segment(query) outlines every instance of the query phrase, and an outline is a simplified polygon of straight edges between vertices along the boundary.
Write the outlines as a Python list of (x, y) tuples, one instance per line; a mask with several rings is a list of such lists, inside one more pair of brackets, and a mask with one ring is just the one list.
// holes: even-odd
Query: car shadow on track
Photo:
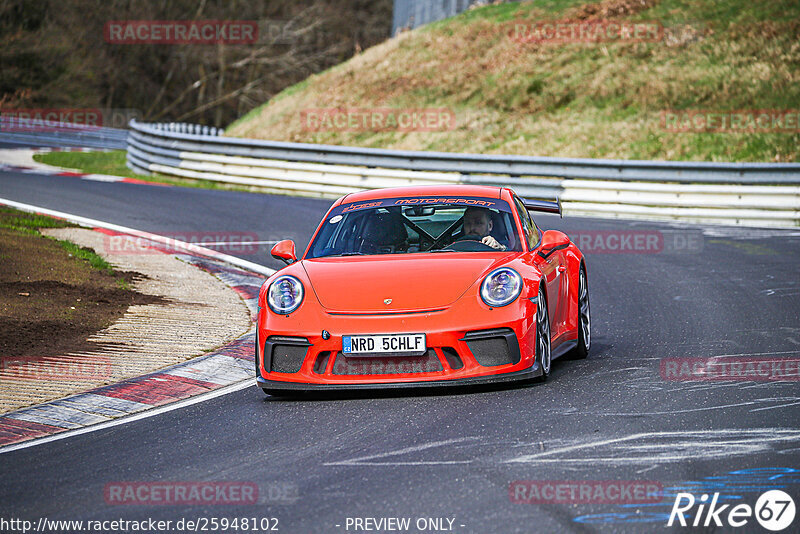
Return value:
[[(384, 398), (434, 397), (445, 396), (466, 395), (528, 389), (532, 387), (544, 387), (557, 380), (562, 373), (568, 373), (569, 367), (578, 361), (566, 355), (553, 361), (551, 376), (546, 380), (536, 378), (511, 382), (456, 386), (434, 387), (421, 386), (417, 384), (406, 387), (393, 386), (386, 389), (366, 389), (326, 391), (287, 391), (279, 395), (265, 395), (263, 403), (310, 401), (333, 401)], [(594, 343), (588, 359), (602, 355), (612, 348), (612, 344)]]
[[(527, 389), (531, 387), (546, 386), (547, 382), (538, 378), (513, 382), (462, 386), (430, 387), (415, 385), (404, 388), (395, 386), (387, 389), (376, 389), (329, 391), (292, 391), (278, 396), (268, 395), (264, 398), (264, 403), (283, 402), (312, 401), (332, 401), (385, 398), (433, 397), (478, 394)], [(561, 362), (554, 362), (554, 370), (556, 365)]]

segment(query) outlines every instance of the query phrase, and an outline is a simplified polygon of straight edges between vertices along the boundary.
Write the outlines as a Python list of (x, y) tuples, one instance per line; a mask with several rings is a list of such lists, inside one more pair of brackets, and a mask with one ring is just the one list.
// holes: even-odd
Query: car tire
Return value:
[(588, 287), (588, 280), (585, 267), (581, 264), (579, 275), (578, 302), (578, 336), (577, 345), (571, 352), (572, 359), (583, 359), (588, 356), (591, 345), (591, 317)]
[(541, 381), (545, 381), (550, 374), (552, 362), (551, 357), (551, 350), (550, 327), (544, 288), (544, 284), (540, 283), (537, 302), (536, 323), (536, 360), (541, 367), (542, 371), (540, 378)]

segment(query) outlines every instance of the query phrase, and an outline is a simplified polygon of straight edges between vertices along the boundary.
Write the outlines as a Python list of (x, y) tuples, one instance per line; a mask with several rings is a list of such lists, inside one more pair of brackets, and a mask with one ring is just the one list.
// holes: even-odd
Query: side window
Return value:
[(539, 239), (538, 231), (531, 218), (529, 213), (519, 198), (515, 194), (514, 199), (517, 209), (519, 213), (524, 233), (530, 249), (532, 249), (538, 245)]
[(532, 228), (531, 239), (531, 248), (532, 248), (538, 245), (540, 240), (540, 231), (536, 225), (535, 221), (531, 218), (529, 213), (526, 209), (526, 213), (530, 222)]

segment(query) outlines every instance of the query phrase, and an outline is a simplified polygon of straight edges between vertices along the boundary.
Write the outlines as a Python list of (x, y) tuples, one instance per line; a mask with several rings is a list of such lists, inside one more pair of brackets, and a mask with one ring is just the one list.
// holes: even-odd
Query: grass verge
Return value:
[(90, 347), (86, 341), (89, 336), (106, 327), (122, 316), (131, 304), (143, 304), (160, 301), (157, 297), (142, 294), (130, 288), (130, 283), (142, 277), (138, 273), (118, 271), (92, 250), (67, 241), (40, 235), (39, 228), (66, 228), (76, 226), (67, 222), (0, 206), (0, 357), (56, 356)]
[(210, 189), (218, 189), (242, 191), (252, 191), (252, 188), (220, 183), (209, 180), (198, 180), (194, 179), (169, 177), (161, 175), (145, 175), (137, 174), (126, 166), (126, 151), (121, 150), (102, 152), (98, 151), (90, 152), (48, 152), (34, 155), (33, 159), (37, 162), (58, 167), (72, 169), (89, 174), (101, 174), (131, 178), (147, 182), (177, 186)]

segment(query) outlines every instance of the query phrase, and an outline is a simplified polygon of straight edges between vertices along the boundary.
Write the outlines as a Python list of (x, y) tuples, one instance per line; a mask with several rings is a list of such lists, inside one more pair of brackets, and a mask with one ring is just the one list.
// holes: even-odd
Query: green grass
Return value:
[(0, 207), (0, 228), (4, 228), (31, 235), (39, 235), (38, 228), (54, 228), (73, 227), (77, 225), (61, 220), (36, 214), (23, 212), (12, 208)]
[(157, 175), (150, 176), (137, 174), (126, 166), (126, 151), (122, 150), (103, 152), (51, 152), (33, 155), (35, 161), (49, 165), (71, 169), (90, 174), (101, 174), (134, 178), (142, 181), (187, 187), (195, 187), (209, 189), (224, 189), (247, 190), (246, 188), (227, 187), (226, 185), (207, 180), (184, 179)]
[(121, 150), (106, 152), (51, 152), (34, 155), (34, 160), (41, 163), (61, 167), (92, 174), (102, 174), (134, 178), (142, 181), (184, 187), (240, 191), (259, 191), (258, 187), (251, 187), (199, 179), (183, 178), (160, 175), (147, 176), (136, 174), (125, 166), (126, 152)]
[[(484, 6), (403, 34), (282, 92), (229, 127), (228, 135), (273, 140), (401, 149), (553, 156), (712, 161), (800, 161), (800, 133), (735, 133), (671, 132), (661, 127), (660, 114), (666, 110), (790, 110), (800, 108), (800, 1), (784, 0), (762, 3), (745, 0), (647, 0), (640, 2), (610, 0), (588, 7), (582, 0), (539, 0)], [(306, 132), (300, 119), (303, 109), (335, 107), (447, 108), (457, 113), (458, 125), (454, 130), (433, 132)], [(658, 23), (664, 30), (663, 38), (655, 42), (559, 43), (519, 43), (510, 37), (516, 23), (585, 19), (588, 13), (612, 13), (599, 18)]]
[(113, 273), (113, 267), (90, 248), (82, 247), (66, 240), (60, 240), (56, 239), (59, 245), (68, 252), (72, 256), (87, 261), (93, 268), (105, 271), (110, 274)]
[(59, 228), (78, 227), (74, 223), (37, 214), (23, 212), (12, 208), (0, 207), (0, 227), (27, 235), (39, 236), (54, 240), (72, 256), (87, 262), (94, 268), (113, 274), (113, 267), (91, 249), (79, 246), (67, 240), (61, 240), (42, 235), (38, 230), (44, 228)]
[(136, 174), (126, 166), (126, 151), (122, 150), (104, 152), (100, 151), (92, 152), (50, 152), (34, 155), (34, 160), (41, 163), (61, 167), (80, 170), (92, 174), (102, 174), (135, 178), (145, 180), (152, 177)]
[(75, 169), (90, 174), (107, 174), (113, 176), (123, 176), (127, 178), (135, 178), (142, 180), (155, 181), (152, 176), (145, 176), (134, 172), (125, 165), (126, 152), (122, 150), (113, 150), (106, 152), (45, 152), (41, 154), (34, 154), (33, 160), (48, 165), (70, 169)]

